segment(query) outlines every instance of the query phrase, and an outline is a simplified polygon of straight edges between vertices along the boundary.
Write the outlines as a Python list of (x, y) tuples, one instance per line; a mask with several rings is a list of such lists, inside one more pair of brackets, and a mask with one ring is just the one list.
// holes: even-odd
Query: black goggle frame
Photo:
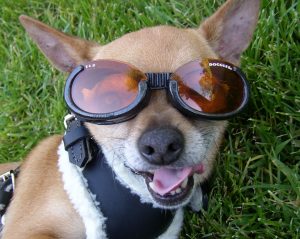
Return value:
[(67, 79), (64, 92), (64, 98), (68, 107), (71, 112), (78, 120), (83, 121), (90, 122), (95, 124), (104, 125), (120, 123), (129, 120), (137, 115), (149, 102), (151, 95), (151, 90), (161, 90), (166, 89), (168, 97), (173, 106), (186, 116), (198, 119), (217, 120), (223, 120), (231, 118), (242, 111), (249, 102), (250, 88), (245, 75), (240, 68), (233, 66), (232, 70), (239, 76), (243, 83), (243, 91), (244, 96), (242, 102), (238, 108), (233, 111), (226, 113), (207, 113), (195, 110), (184, 102), (179, 95), (178, 86), (178, 82), (172, 79), (173, 73), (168, 72), (156, 73), (145, 73), (147, 80), (145, 81), (141, 80), (138, 85), (138, 95), (132, 103), (126, 107), (114, 112), (97, 114), (98, 113), (90, 113), (80, 109), (74, 102), (71, 95), (71, 89), (73, 81), (85, 68), (83, 65), (78, 65), (71, 73)]

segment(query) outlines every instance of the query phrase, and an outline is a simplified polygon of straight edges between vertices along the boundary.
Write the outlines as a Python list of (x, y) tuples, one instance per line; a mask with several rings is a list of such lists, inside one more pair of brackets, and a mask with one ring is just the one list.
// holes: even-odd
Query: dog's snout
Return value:
[(177, 130), (173, 128), (159, 128), (149, 131), (145, 132), (140, 138), (138, 142), (138, 148), (141, 154), (145, 160), (152, 164), (161, 165), (167, 165), (177, 160), (183, 149), (184, 145), (184, 139), (182, 134)]

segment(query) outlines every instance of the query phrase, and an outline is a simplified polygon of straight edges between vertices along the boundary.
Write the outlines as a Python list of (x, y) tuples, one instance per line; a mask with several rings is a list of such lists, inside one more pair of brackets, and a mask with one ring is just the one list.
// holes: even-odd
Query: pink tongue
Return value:
[(164, 169), (166, 168), (159, 169), (154, 172), (153, 184), (153, 188), (152, 189), (157, 193), (163, 196), (164, 195), (176, 188), (192, 173), (192, 167), (186, 167), (188, 168), (176, 169)]

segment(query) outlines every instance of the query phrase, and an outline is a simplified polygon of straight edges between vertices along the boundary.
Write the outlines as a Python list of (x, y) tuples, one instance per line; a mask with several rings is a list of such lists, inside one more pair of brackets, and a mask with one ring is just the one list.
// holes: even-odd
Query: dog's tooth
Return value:
[(187, 178), (182, 182), (181, 187), (182, 188), (184, 188), (182, 189), (186, 188), (188, 182), (188, 178)]
[(155, 189), (155, 187), (153, 182), (150, 182), (149, 185), (152, 190), (155, 191), (154, 187)]
[(171, 195), (175, 195), (176, 194), (175, 190), (174, 190), (170, 192)]
[(182, 191), (180, 187), (178, 188), (177, 188), (175, 192), (177, 193), (181, 193), (181, 191)]

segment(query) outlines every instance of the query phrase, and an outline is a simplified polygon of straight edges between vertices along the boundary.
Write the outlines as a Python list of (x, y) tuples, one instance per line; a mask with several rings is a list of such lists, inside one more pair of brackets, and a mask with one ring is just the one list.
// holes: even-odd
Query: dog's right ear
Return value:
[(92, 59), (100, 45), (89, 41), (83, 40), (79, 38), (70, 36), (52, 28), (43, 23), (32, 18), (24, 15), (19, 17), (21, 23), (24, 27), (33, 40), (37, 43), (40, 49), (44, 54), (54, 65), (54, 66), (60, 70), (69, 72), (73, 70), (76, 66), (86, 61), (90, 61)]

